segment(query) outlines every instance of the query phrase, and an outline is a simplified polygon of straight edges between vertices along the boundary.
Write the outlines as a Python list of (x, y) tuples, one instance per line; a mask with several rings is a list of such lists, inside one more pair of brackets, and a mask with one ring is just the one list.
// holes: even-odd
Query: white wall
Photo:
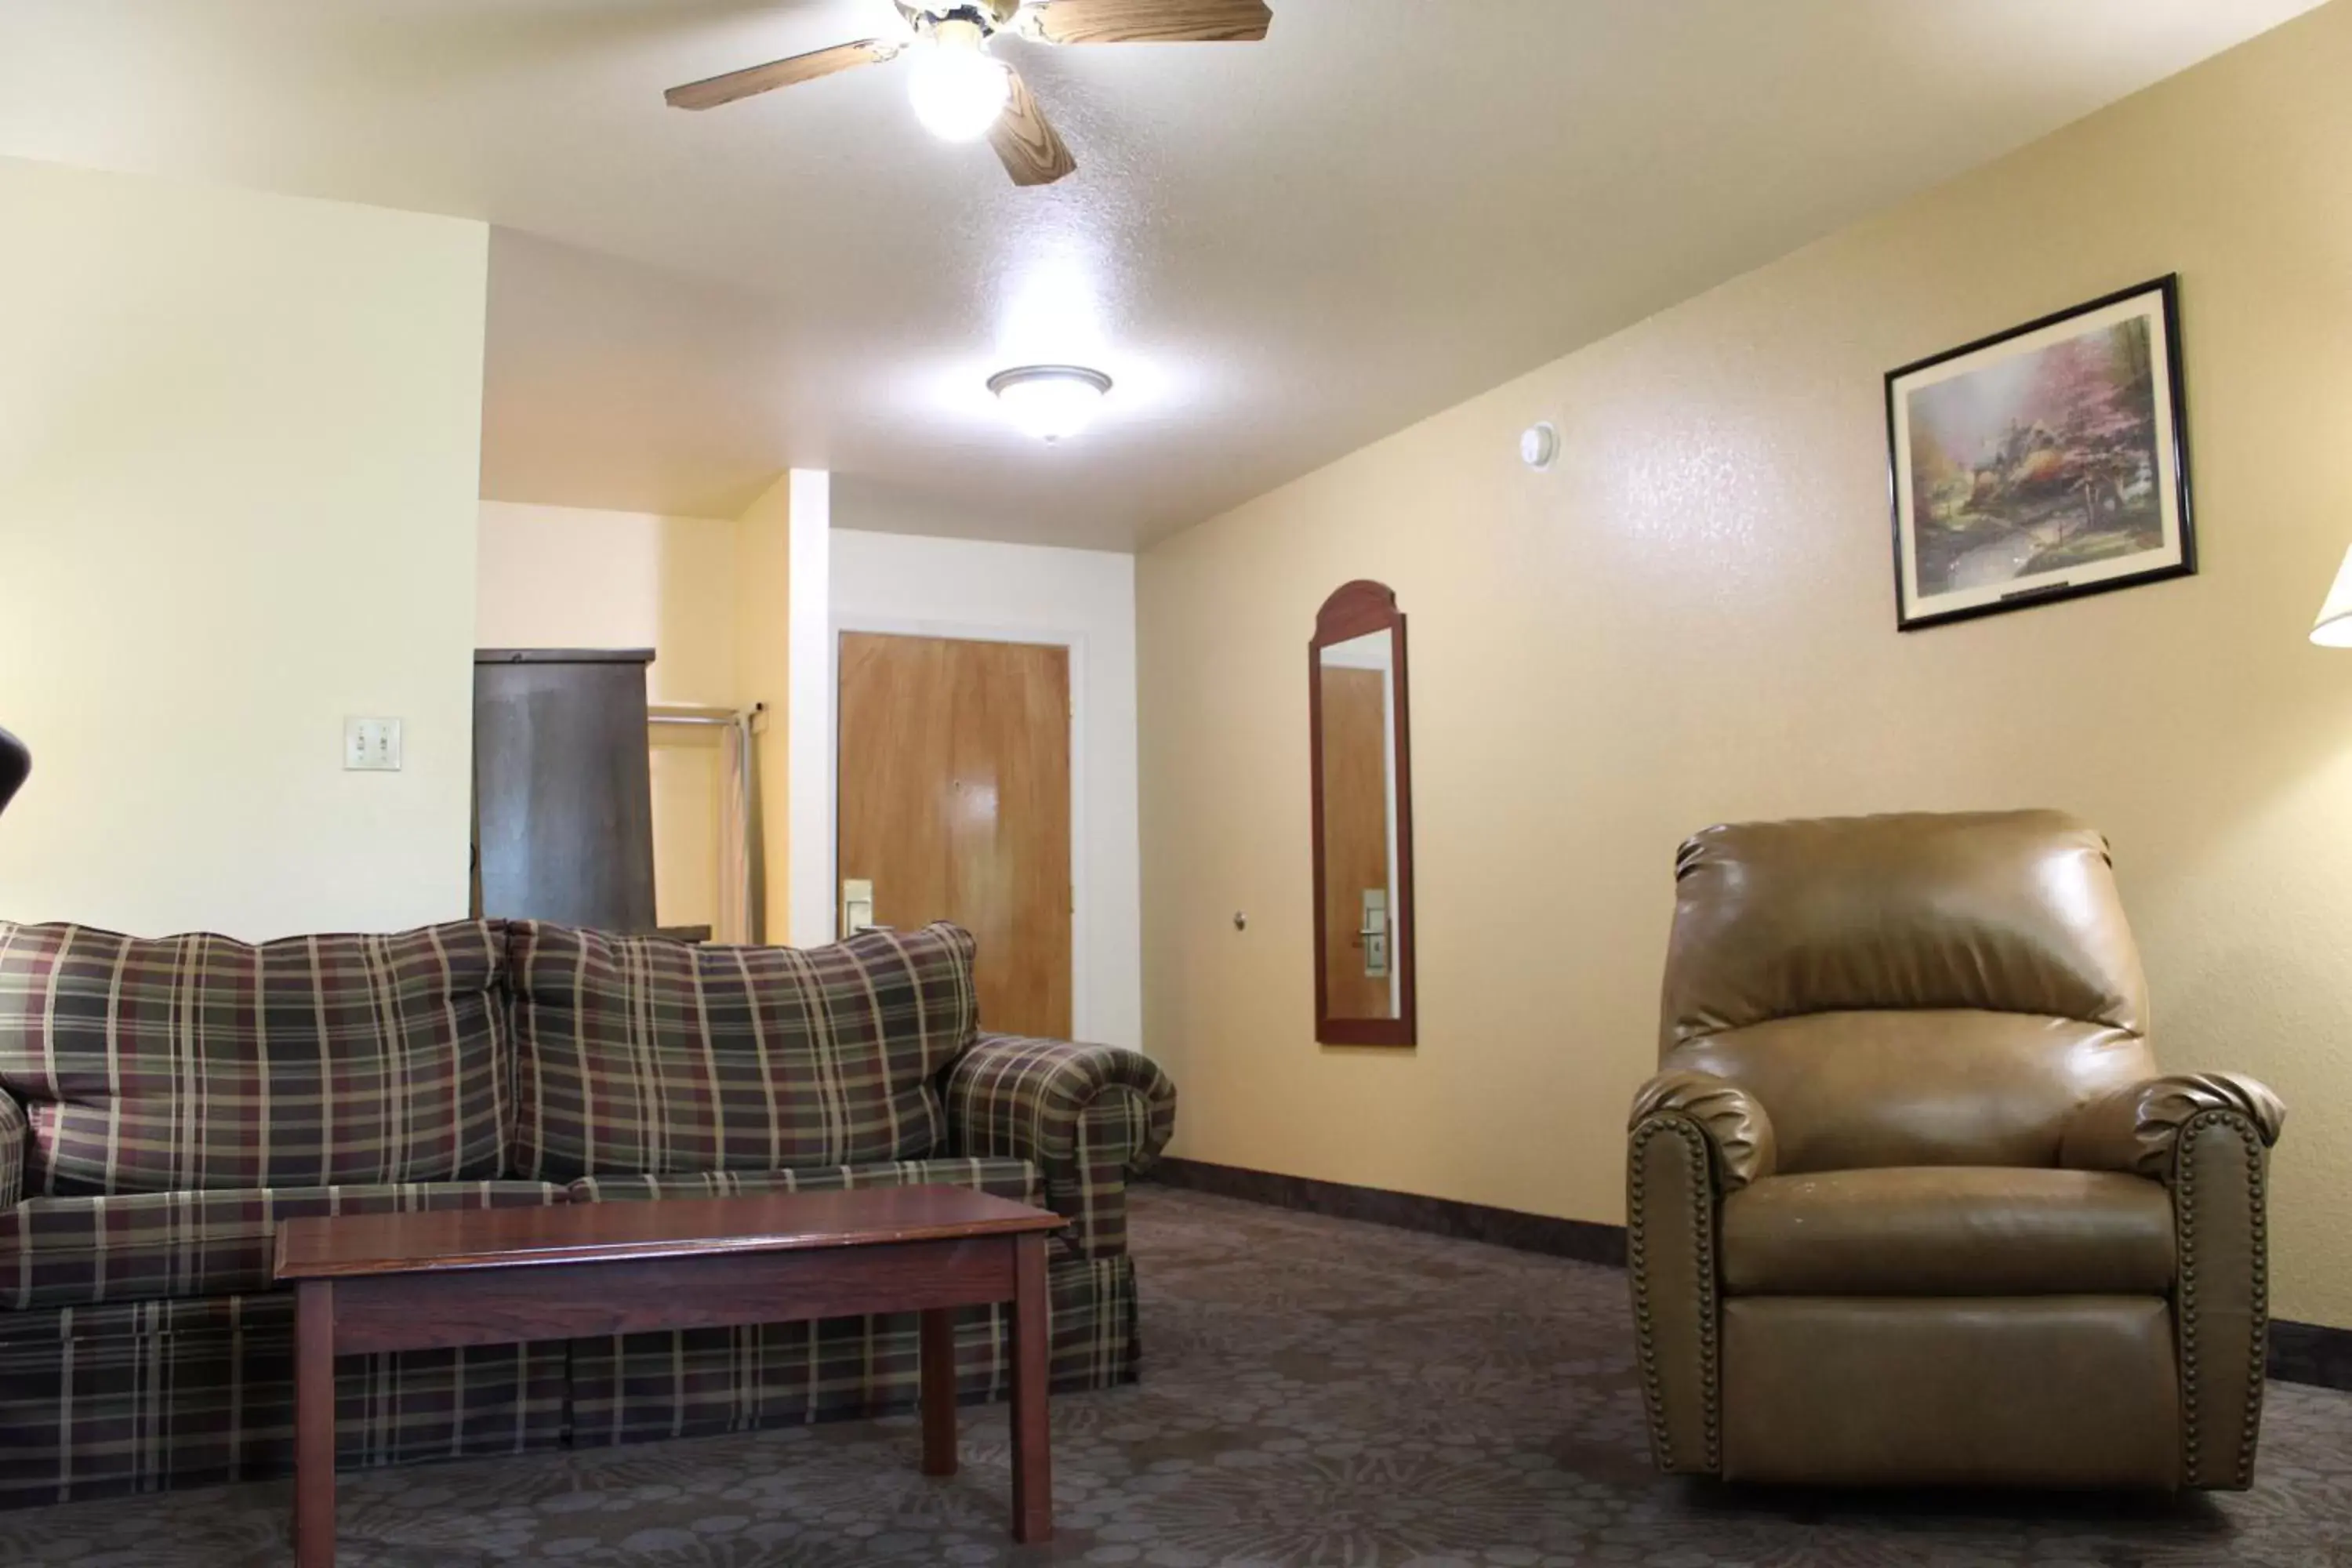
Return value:
[(830, 629), (832, 523), (832, 476), (825, 470), (793, 469), (783, 479), (788, 507), (786, 759), (788, 773), (786, 814), (790, 843), (808, 851), (790, 858), (787, 869), (789, 940), (802, 947), (834, 941), (838, 922), (834, 888), (835, 811), (834, 637)]
[[(1131, 1047), (1141, 1045), (1135, 637), (1134, 559), (1125, 554), (866, 531), (837, 525), (832, 535), (832, 621), (834, 627), (957, 636), (986, 635), (1070, 645), (1077, 719), (1075, 871), (1079, 902), (1075, 1032), (1083, 1038)], [(835, 524), (858, 521), (846, 493), (835, 499)]]
[[(485, 647), (653, 647), (657, 657), (646, 672), (651, 702), (733, 708), (759, 698), (741, 695), (736, 648), (737, 523), (730, 521), (487, 501), (481, 503), (477, 643)], [(720, 794), (725, 783), (719, 731), (709, 728), (655, 726), (649, 734), (657, 918), (664, 926), (716, 923)]]
[[(396, 928), (464, 914), (467, 902), (471, 689), (487, 226), (473, 223), (0, 159), (0, 720), (34, 748), (35, 775), (0, 826), (0, 916), (78, 921), (144, 933), (206, 927), (253, 939), (310, 930)], [(342, 721), (352, 714), (404, 719), (406, 768), (394, 774), (341, 771)]]

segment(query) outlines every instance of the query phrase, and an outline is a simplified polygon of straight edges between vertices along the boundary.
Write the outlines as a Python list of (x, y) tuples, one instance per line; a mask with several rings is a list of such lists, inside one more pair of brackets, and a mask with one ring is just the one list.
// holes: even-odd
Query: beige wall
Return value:
[(758, 736), (760, 806), (764, 849), (765, 933), (771, 942), (796, 941), (792, 920), (791, 844), (792, 839), (789, 700), (792, 673), (792, 485), (789, 474), (772, 484), (739, 520), (733, 591), (737, 678), (740, 689), (760, 693), (771, 711)]
[[(1182, 1085), (1178, 1151), (1193, 1157), (1596, 1220), (1621, 1219), (1623, 1109), (1651, 1065), (1675, 844), (1717, 819), (2050, 803), (2107, 828), (2155, 988), (2158, 1053), (2168, 1066), (2242, 1068), (2274, 1083), (2294, 1109), (2275, 1167), (2274, 1301), (2285, 1316), (2352, 1325), (2352, 656), (2313, 649), (2303, 636), (2352, 531), (2352, 9), (2339, 2), (1962, 180), (1465, 404), (1164, 544), (1142, 559), (1139, 587), (1147, 1041)], [(1893, 630), (1881, 374), (1885, 368), (2175, 268), (2181, 274), (2201, 576), (1904, 637)], [(1413, 1052), (1318, 1048), (1312, 1038), (1304, 645), (1322, 596), (1356, 575), (1394, 585), (1410, 617), (1423, 1028)], [(1517, 461), (1516, 433), (1549, 416), (1567, 436), (1560, 468), (1536, 476)]]
[[(736, 660), (737, 524), (727, 521), (484, 501), (480, 510), (480, 587), (476, 637), (481, 647), (653, 647), (657, 655), (646, 676), (651, 702), (732, 708), (741, 705)], [(656, 726), (650, 733), (657, 917), (665, 926), (716, 923), (719, 815), (724, 773), (718, 729)]]
[[(70, 919), (145, 933), (208, 927), (252, 938), (319, 929), (395, 928), (466, 913), (470, 695), (487, 230), (481, 224), (0, 160), (0, 720), (34, 747), (34, 780), (0, 826), (0, 916)], [(403, 718), (406, 768), (396, 774), (342, 772), (342, 722), (355, 715)]]
[[(652, 647), (657, 651), (647, 682), (653, 702), (767, 708), (757, 727), (767, 941), (808, 945), (831, 940), (828, 855), (804, 857), (795, 889), (792, 842), (830, 843), (830, 749), (826, 659), (828, 474), (796, 469), (782, 475), (737, 520), (705, 520), (491, 501), (481, 503), (482, 606), (478, 633), (482, 646)], [(717, 731), (655, 729), (652, 761), (659, 917), (665, 924), (716, 924), (719, 802), (724, 780)]]

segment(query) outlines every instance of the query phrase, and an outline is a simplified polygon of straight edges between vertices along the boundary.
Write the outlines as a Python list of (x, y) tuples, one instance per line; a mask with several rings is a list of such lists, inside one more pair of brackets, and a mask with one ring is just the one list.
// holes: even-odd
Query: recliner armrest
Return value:
[(2274, 1092), (2252, 1078), (2231, 1072), (2165, 1076), (2131, 1085), (2085, 1103), (2071, 1115), (2063, 1132), (2060, 1163), (2065, 1168), (2122, 1172), (2168, 1181), (2174, 1173), (2177, 1146), (2182, 1129), (2199, 1115), (2229, 1112), (2243, 1118), (2265, 1149), (2276, 1142), (2285, 1116), (2285, 1107)]
[(0, 1208), (13, 1207), (22, 1200), (28, 1125), (23, 1109), (7, 1091), (0, 1089)]
[(1777, 1150), (1770, 1121), (1760, 1102), (1744, 1088), (1714, 1075), (1690, 1070), (1675, 1070), (1654, 1076), (1636, 1093), (1628, 1122), (1629, 1131), (1656, 1115), (1679, 1115), (1696, 1122), (1706, 1134), (1712, 1151), (1716, 1186), (1720, 1193), (1736, 1191), (1776, 1170)]
[(1627, 1272), (1637, 1339), (1637, 1360), (1654, 1460), (1662, 1471), (1717, 1476), (1721, 1473), (1721, 1311), (1717, 1237), (1722, 1197), (1774, 1170), (1777, 1149), (1769, 1121), (1756, 1097), (1725, 1079), (1690, 1069), (1660, 1073), (1637, 1091), (1629, 1120), (1627, 1177)]
[(2083, 1105), (2068, 1119), (2061, 1142), (2061, 1164), (2077, 1169), (2123, 1172), (2166, 1184), (2174, 1209), (2179, 1278), (2174, 1295), (2183, 1421), (2183, 1485), (2242, 1489), (2251, 1484), (2260, 1426), (2268, 1324), (2266, 1152), (2283, 1127), (2285, 1107), (2268, 1087), (2239, 1074), (2169, 1075), (2130, 1085)]

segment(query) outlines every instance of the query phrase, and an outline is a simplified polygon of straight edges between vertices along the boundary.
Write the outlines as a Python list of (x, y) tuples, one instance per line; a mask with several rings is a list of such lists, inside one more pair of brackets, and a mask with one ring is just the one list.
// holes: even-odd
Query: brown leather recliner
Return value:
[(1629, 1266), (1653, 1454), (1661, 1469), (1751, 1481), (2242, 1489), (2252, 1476), (2265, 1352), (2264, 1176), (2284, 1109), (2265, 1087), (2236, 1075), (2160, 1076), (2146, 1043), (2146, 985), (2099, 834), (2054, 812), (1861, 818), (1714, 827), (1684, 845), (1664, 994), (1661, 1068), (1632, 1108), (1628, 1173)]

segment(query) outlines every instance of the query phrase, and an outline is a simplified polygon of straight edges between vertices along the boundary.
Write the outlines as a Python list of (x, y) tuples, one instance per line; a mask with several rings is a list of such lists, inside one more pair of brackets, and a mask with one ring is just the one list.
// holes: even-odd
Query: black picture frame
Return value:
[(1885, 374), (1890, 511), (1898, 631), (1909, 631), (2195, 574), (2197, 569), (2178, 274), (2167, 274), (1904, 365)]

